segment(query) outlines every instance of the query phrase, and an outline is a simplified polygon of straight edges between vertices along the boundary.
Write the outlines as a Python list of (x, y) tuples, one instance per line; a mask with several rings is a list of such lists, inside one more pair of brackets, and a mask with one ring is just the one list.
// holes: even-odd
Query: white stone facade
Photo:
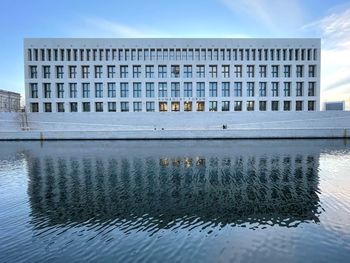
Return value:
[(20, 110), (20, 99), (21, 95), (18, 93), (13, 92), (4, 90), (0, 90), (0, 112), (16, 112)]
[(37, 39), (24, 39), (24, 46), (26, 106), (30, 112), (118, 112), (147, 112), (226, 111), (230, 112), (243, 111), (320, 111), (320, 39), (106, 39)]

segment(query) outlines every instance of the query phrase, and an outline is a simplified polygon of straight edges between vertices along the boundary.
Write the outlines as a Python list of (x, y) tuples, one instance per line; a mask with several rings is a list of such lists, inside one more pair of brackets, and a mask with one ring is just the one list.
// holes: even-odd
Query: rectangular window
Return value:
[(174, 78), (179, 78), (180, 76), (180, 66), (178, 65), (171, 65), (171, 77)]
[(205, 76), (205, 66), (203, 65), (197, 65), (196, 77), (199, 78), (204, 78)]
[(38, 103), (31, 103), (31, 112), (39, 112), (39, 107)]
[(95, 98), (102, 98), (103, 96), (103, 84), (101, 83), (95, 83)]
[(30, 90), (31, 98), (38, 98), (38, 84), (36, 83), (30, 83)]
[(234, 67), (235, 71), (234, 74), (235, 72), (235, 77), (238, 78), (242, 78), (242, 65), (235, 65)]
[(176, 112), (180, 111), (180, 103), (178, 102), (171, 102), (171, 111), (176, 111)]
[(64, 103), (62, 102), (58, 102), (57, 105), (57, 112), (65, 112)]
[(51, 84), (49, 83), (43, 83), (43, 88), (44, 98), (51, 98)]
[(57, 98), (64, 98), (64, 84), (62, 83), (56, 83)]
[(78, 67), (75, 66), (69, 66), (69, 78), (76, 78), (77, 74), (76, 68)]
[(107, 66), (107, 77), (110, 78), (114, 78), (116, 74), (115, 67), (116, 66)]
[(222, 101), (222, 111), (230, 111), (230, 101)]
[(272, 82), (272, 97), (278, 97), (279, 95), (279, 83), (277, 82)]
[(141, 102), (133, 102), (133, 111), (136, 112), (141, 112), (142, 110), (142, 106)]
[(78, 110), (77, 102), (71, 102), (70, 105), (70, 112), (77, 112)]
[(284, 96), (287, 97), (291, 96), (291, 82), (284, 82)]
[(167, 102), (159, 102), (159, 112), (167, 112)]
[(230, 82), (222, 82), (222, 95), (220, 96), (225, 97), (230, 97)]
[(209, 101), (209, 111), (217, 111), (217, 101)]
[(267, 105), (266, 101), (259, 101), (259, 111), (266, 111), (267, 109)]
[(267, 76), (267, 66), (265, 65), (260, 65), (259, 68), (259, 72), (260, 78), (266, 78)]
[(247, 101), (247, 105), (246, 103), (247, 109), (246, 107), (247, 111), (254, 111), (254, 101)]
[(283, 104), (283, 110), (286, 111), (290, 111), (291, 109), (291, 102), (289, 101), (284, 101)]
[(159, 65), (158, 68), (158, 78), (166, 78), (167, 76), (167, 66), (165, 65)]
[(82, 66), (82, 78), (89, 78), (89, 66)]
[(196, 102), (196, 111), (201, 112), (203, 112), (205, 109), (205, 102), (203, 101), (200, 101)]
[(101, 102), (95, 102), (95, 111), (98, 112), (103, 112), (103, 103)]
[(303, 96), (303, 82), (297, 82), (296, 85), (297, 83), (296, 90), (296, 96)]
[(30, 78), (35, 79), (37, 78), (37, 66), (29, 66), (29, 69), (30, 73), (29, 71), (30, 75)]
[(146, 78), (154, 78), (154, 66), (152, 65), (146, 65)]
[(279, 77), (279, 66), (277, 65), (272, 65), (272, 77), (276, 78)]
[(196, 85), (196, 96), (199, 97), (205, 97), (205, 83), (203, 82), (197, 82)]
[(121, 98), (125, 98), (129, 97), (129, 90), (128, 83), (120, 83), (120, 96)]
[(56, 66), (56, 78), (58, 79), (62, 79), (63, 77), (63, 66)]
[(151, 98), (155, 97), (154, 83), (152, 82), (147, 82), (146, 85), (146, 96), (147, 98)]
[(83, 98), (89, 98), (90, 96), (90, 83), (82, 83)]
[(315, 101), (308, 101), (308, 111), (315, 111)]
[(234, 82), (234, 96), (237, 97), (242, 97), (242, 82)]
[(266, 97), (267, 93), (267, 83), (265, 82), (259, 82), (259, 96), (262, 97)]
[(254, 87), (254, 82), (247, 82), (247, 96), (250, 97), (254, 97), (255, 92), (253, 91), (255, 90)]
[(228, 65), (222, 65), (222, 76), (225, 78), (229, 78), (230, 76), (230, 66)]
[(146, 112), (154, 112), (155, 110), (155, 102), (146, 102)]
[(107, 83), (108, 95), (109, 98), (115, 98), (116, 96), (116, 84), (114, 83)]
[(234, 111), (242, 111), (242, 101), (235, 101), (234, 104)]
[(192, 78), (192, 65), (185, 65), (184, 68), (184, 77), (187, 78)]
[(192, 102), (190, 101), (185, 101), (184, 104), (184, 111), (187, 112), (192, 111)]
[(43, 78), (46, 79), (50, 78), (50, 66), (43, 66)]
[(217, 82), (209, 82), (209, 97), (217, 97)]
[(272, 101), (271, 104), (271, 110), (274, 111), (278, 111), (279, 109), (279, 101)]
[(303, 101), (296, 101), (296, 111), (303, 111)]
[(95, 66), (95, 78), (102, 78), (102, 66)]
[(315, 96), (315, 82), (309, 82), (308, 85), (309, 83), (308, 90), (308, 96)]
[(83, 102), (83, 104), (82, 102), (83, 112), (90, 112), (90, 102)]
[(133, 68), (133, 78), (140, 78), (141, 76), (141, 66), (139, 65), (134, 65)]
[(121, 112), (129, 112), (129, 102), (122, 102), (120, 103), (121, 105)]
[(217, 78), (217, 65), (209, 65), (209, 74), (211, 78)]
[(116, 102), (108, 102), (108, 112), (116, 112)]
[(309, 69), (308, 74), (309, 77), (316, 77), (316, 66), (314, 65), (309, 65)]
[(254, 65), (248, 65), (247, 68), (247, 74), (249, 78), (254, 78)]
[(291, 76), (291, 65), (284, 65), (284, 77), (286, 78), (290, 78)]
[(69, 83), (69, 94), (70, 98), (77, 98), (77, 83)]
[(140, 98), (141, 96), (141, 83), (139, 82), (134, 82), (133, 85), (133, 97), (136, 98)]
[(44, 103), (44, 111), (47, 112), (52, 112), (52, 104), (50, 103)]
[(180, 83), (176, 82), (172, 82), (171, 85), (171, 97), (180, 97)]
[(304, 70), (303, 65), (297, 65), (296, 68), (296, 77), (300, 78), (303, 77), (303, 72)]
[(192, 82), (185, 82), (184, 85), (184, 97), (192, 97)]
[(161, 82), (163, 83), (159, 83), (158, 86), (158, 97), (162, 98), (167, 97), (167, 83), (165, 82)]
[(120, 78), (128, 78), (128, 66), (120, 66)]

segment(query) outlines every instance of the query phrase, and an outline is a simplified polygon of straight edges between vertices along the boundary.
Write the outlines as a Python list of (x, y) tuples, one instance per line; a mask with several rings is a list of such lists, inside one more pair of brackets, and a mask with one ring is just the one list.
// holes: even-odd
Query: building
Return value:
[(150, 39), (36, 39), (24, 39), (24, 48), (26, 105), (30, 112), (185, 112), (216, 111), (220, 112), (261, 111), (320, 111), (320, 39)]
[(345, 109), (345, 101), (339, 101), (335, 102), (325, 102), (324, 105), (324, 110), (329, 111), (344, 111)]
[(21, 95), (18, 93), (13, 92), (0, 89), (0, 112), (15, 112), (20, 110), (20, 103)]

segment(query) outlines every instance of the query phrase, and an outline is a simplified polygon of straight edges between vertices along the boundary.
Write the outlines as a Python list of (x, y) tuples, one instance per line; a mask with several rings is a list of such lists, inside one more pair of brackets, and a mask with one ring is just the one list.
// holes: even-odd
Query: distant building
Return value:
[(327, 111), (334, 111), (332, 110), (340, 111), (344, 111), (345, 109), (345, 101), (338, 101), (336, 102), (325, 102), (324, 105), (324, 110)]
[(20, 110), (20, 103), (21, 95), (18, 93), (13, 92), (0, 89), (0, 112), (15, 112)]

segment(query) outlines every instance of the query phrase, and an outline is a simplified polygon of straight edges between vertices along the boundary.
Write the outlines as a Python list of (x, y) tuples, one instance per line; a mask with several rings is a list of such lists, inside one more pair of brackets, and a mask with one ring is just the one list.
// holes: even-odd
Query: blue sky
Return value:
[(71, 0), (49, 1), (1, 0), (0, 28), (2, 37), (0, 53), (0, 89), (12, 90), (23, 93), (23, 37), (30, 37), (322, 37), (322, 75), (321, 86), (323, 100), (350, 99), (350, 1), (334, 0), (330, 1), (310, 0), (159, 0), (93, 1)]

